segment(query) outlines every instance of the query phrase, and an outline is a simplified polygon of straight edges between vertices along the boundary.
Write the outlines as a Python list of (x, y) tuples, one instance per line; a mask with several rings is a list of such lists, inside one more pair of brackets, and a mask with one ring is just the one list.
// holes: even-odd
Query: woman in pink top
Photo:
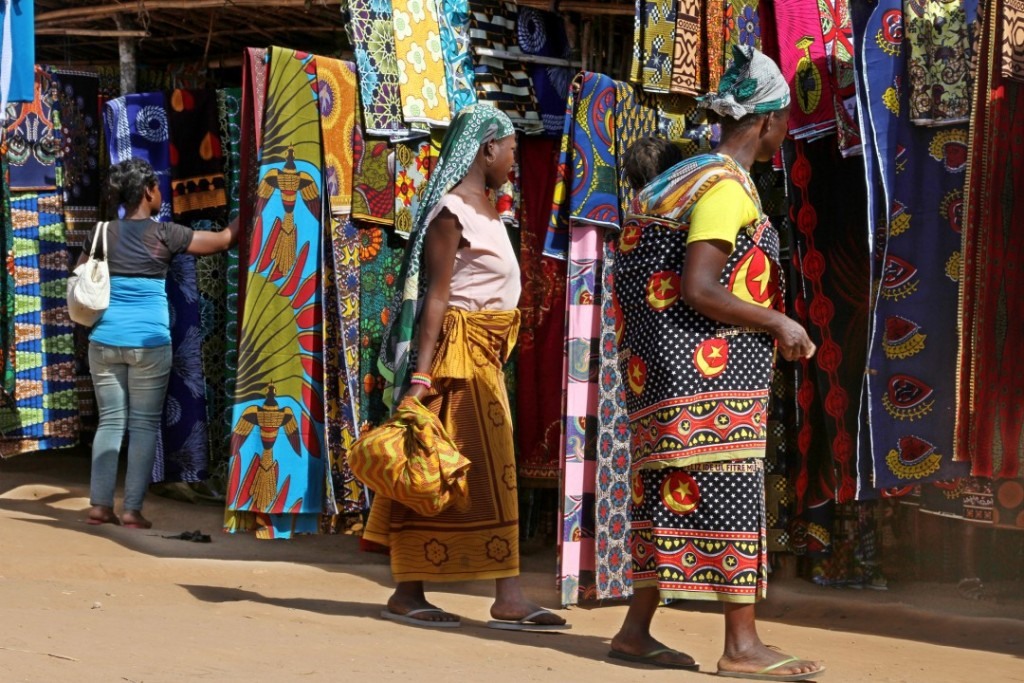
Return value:
[(519, 326), (520, 275), (516, 257), (504, 226), (486, 194), (505, 183), (514, 160), (515, 136), (509, 117), (496, 109), (485, 105), (466, 108), (455, 117), (442, 145), (438, 164), (426, 188), (402, 270), (401, 298), (392, 312), (392, 325), (382, 352), (382, 370), (392, 386), (388, 399), (419, 400), (438, 417), (464, 456), (472, 462), (469, 474), (470, 509), (449, 509), (434, 517), (420, 516), (397, 502), (378, 496), (374, 501), (364, 538), (390, 547), (391, 569), (398, 586), (382, 613), (383, 618), (411, 625), (438, 628), (459, 627), (459, 617), (432, 605), (424, 594), (424, 581), (495, 580), (495, 595), (488, 627), (513, 630), (559, 630), (568, 628), (564, 619), (526, 599), (519, 580), (518, 497), (510, 408), (502, 368), (515, 342)]

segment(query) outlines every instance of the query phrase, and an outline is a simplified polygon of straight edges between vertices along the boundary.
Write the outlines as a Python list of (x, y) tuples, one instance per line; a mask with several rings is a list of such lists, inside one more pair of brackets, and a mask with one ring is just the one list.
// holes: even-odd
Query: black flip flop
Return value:
[(656, 660), (658, 657), (664, 654), (685, 654), (670, 648), (664, 647), (655, 649), (642, 655), (638, 655), (614, 650), (609, 650), (608, 657), (610, 658), (662, 668), (698, 671), (700, 666), (697, 662), (687, 665), (670, 663)]

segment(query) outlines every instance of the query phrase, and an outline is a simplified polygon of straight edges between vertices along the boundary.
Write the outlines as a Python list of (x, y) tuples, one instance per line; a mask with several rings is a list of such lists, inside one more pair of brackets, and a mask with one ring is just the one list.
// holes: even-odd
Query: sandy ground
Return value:
[[(564, 611), (574, 628), (565, 634), (510, 634), (486, 629), (489, 584), (439, 585), (435, 601), (463, 616), (463, 628), (446, 632), (403, 627), (377, 617), (389, 594), (390, 578), (385, 557), (359, 552), (352, 537), (310, 537), (289, 541), (263, 541), (219, 533), (220, 508), (151, 497), (145, 513), (157, 524), (152, 531), (86, 526), (88, 463), (84, 458), (38, 454), (0, 463), (0, 681), (155, 682), (194, 680), (219, 681), (560, 681), (701, 681), (714, 671), (721, 645), (722, 621), (714, 606), (692, 603), (660, 609), (654, 626), (657, 637), (694, 655), (703, 664), (701, 673), (683, 673), (615, 663), (605, 658), (609, 642), (625, 612), (623, 604)], [(761, 638), (788, 651), (825, 660), (829, 671), (819, 679), (832, 682), (927, 683), (974, 681), (1024, 681), (1024, 599), (1018, 585), (1002, 592), (998, 600), (966, 601), (948, 584), (893, 586), (886, 592), (823, 589), (799, 580), (773, 581), (767, 602), (759, 607)], [(529, 595), (547, 605), (556, 605), (553, 550), (523, 558)], [(201, 544), (160, 537), (196, 528), (213, 534), (213, 543)]]

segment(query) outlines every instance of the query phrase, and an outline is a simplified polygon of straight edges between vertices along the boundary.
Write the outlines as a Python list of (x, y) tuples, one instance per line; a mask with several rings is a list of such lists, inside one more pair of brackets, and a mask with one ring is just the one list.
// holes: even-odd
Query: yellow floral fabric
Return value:
[(393, 0), (393, 20), (399, 78), (399, 88), (403, 117), (406, 123), (422, 123), (444, 126), (450, 123), (451, 115), (447, 89), (445, 65), (436, 3), (431, 0)]

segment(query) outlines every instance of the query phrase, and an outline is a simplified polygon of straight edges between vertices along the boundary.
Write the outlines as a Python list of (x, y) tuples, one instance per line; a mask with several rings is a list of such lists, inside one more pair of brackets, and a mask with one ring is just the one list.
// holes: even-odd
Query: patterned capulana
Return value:
[(701, 107), (737, 120), (749, 114), (764, 114), (783, 109), (789, 105), (791, 99), (789, 86), (776, 63), (757, 49), (750, 46), (733, 46), (733, 62), (720, 80), (718, 92), (706, 95), (700, 102)]

